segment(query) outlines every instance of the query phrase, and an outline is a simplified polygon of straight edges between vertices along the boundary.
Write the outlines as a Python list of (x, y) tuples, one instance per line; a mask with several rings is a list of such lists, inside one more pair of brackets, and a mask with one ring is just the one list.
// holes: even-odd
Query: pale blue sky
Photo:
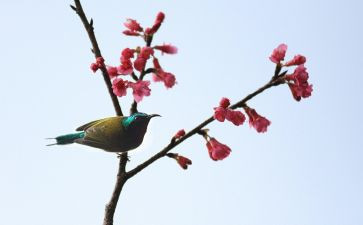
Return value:
[[(314, 89), (313, 96), (298, 103), (294, 101), (286, 85), (274, 88), (252, 100), (250, 105), (273, 122), (266, 134), (258, 134), (247, 126), (236, 127), (228, 123), (214, 123), (209, 126), (212, 135), (232, 147), (232, 154), (225, 161), (215, 162), (208, 157), (204, 141), (200, 136), (192, 137), (174, 150), (193, 159), (193, 165), (185, 172), (171, 159), (161, 159), (126, 184), (115, 215), (115, 224), (139, 225), (226, 224), (251, 225), (357, 225), (363, 224), (362, 125), (362, 85), (363, 45), (363, 4), (359, 1), (289, 1), (285, 0), (269, 1), (171, 1), (137, 0), (133, 1), (83, 1), (85, 12), (94, 18), (95, 31), (103, 54), (109, 64), (117, 64), (121, 48), (141, 45), (142, 41), (121, 35), (125, 18), (131, 17), (146, 25), (153, 23), (157, 11), (165, 11), (165, 22), (153, 43), (172, 43), (179, 47), (179, 55), (160, 57), (162, 66), (176, 75), (179, 85), (168, 91), (160, 84), (152, 84), (152, 95), (142, 102), (140, 109), (145, 112), (164, 115), (151, 122), (145, 144), (140, 151), (131, 154), (130, 169), (161, 149), (180, 128), (190, 129), (210, 115), (221, 97), (229, 97), (234, 103), (270, 79), (274, 66), (268, 59), (272, 49), (282, 42), (289, 45), (287, 59), (300, 52), (307, 57), (307, 66)], [(0, 11), (2, 76), (0, 76), (1, 116), (2, 120), (0, 170), (0, 224), (59, 225), (102, 224), (104, 207), (110, 197), (117, 169), (117, 159), (113, 154), (81, 146), (45, 147), (45, 138), (73, 131), (76, 127), (90, 120), (115, 115), (100, 74), (93, 75), (88, 68), (93, 59), (88, 38), (77, 16), (69, 7), (70, 1), (1, 1)], [(127, 112), (131, 97), (121, 99), (122, 108)]]

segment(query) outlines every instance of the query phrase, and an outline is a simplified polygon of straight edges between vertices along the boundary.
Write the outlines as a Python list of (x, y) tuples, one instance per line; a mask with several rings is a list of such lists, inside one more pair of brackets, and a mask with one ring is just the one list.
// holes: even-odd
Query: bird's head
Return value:
[(125, 128), (136, 127), (147, 127), (148, 124), (151, 118), (161, 116), (157, 114), (151, 114), (149, 115), (145, 113), (137, 112), (123, 119), (122, 123)]

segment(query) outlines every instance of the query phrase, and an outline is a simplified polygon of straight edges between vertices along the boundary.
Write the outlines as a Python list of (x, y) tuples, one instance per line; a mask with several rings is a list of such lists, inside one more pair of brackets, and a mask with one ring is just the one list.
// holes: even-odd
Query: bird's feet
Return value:
[[(117, 158), (121, 158), (121, 157), (123, 153), (117, 153)], [(130, 159), (130, 157), (128, 154), (127, 156), (127, 160), (129, 163)]]

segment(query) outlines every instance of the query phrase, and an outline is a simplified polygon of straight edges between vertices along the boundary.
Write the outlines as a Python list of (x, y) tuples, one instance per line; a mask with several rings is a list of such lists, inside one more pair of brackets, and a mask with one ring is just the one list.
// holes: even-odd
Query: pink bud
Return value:
[(135, 69), (141, 72), (145, 67), (146, 63), (147, 60), (145, 58), (139, 57), (134, 61), (134, 65)]
[(270, 57), (269, 58), (271, 61), (277, 64), (281, 62), (280, 61), (284, 60), (285, 54), (286, 54), (287, 46), (286, 44), (281, 44), (276, 48), (274, 49)]
[(185, 131), (186, 130), (182, 129), (180, 130), (174, 135), (174, 139), (178, 139), (184, 136), (185, 135)]
[(104, 65), (104, 58), (102, 57), (97, 57), (96, 59), (96, 63), (98, 66), (99, 67), (103, 67)]
[(112, 66), (107, 66), (107, 70), (108, 74), (109, 75), (111, 79), (117, 76), (118, 75), (117, 68)]
[(238, 126), (243, 124), (246, 118), (245, 118), (244, 114), (240, 111), (235, 111), (228, 109), (227, 110), (226, 116), (225, 116), (227, 120), (231, 121), (234, 125)]
[(295, 55), (293, 59), (284, 64), (286, 66), (300, 65), (305, 63), (306, 62), (306, 58), (304, 56), (300, 55)]
[(128, 36), (139, 36), (141, 35), (137, 32), (132, 31), (128, 30), (126, 30), (122, 32), (124, 34)]
[(159, 12), (157, 15), (156, 19), (154, 23), (156, 24), (157, 23), (162, 23), (163, 22), (165, 18), (165, 14), (163, 12)]
[(137, 21), (132, 19), (127, 19), (125, 23), (124, 22), (125, 27), (129, 29), (131, 31), (139, 31), (139, 32), (143, 31), (143, 29)]
[(128, 60), (134, 57), (135, 50), (134, 49), (126, 48), (122, 50), (121, 55), (121, 63), (124, 60)]
[(188, 165), (192, 165), (192, 161), (189, 159), (183, 156), (179, 155), (176, 158), (177, 162), (183, 169), (187, 169), (188, 167)]
[(169, 44), (166, 44), (162, 45), (158, 45), (154, 47), (155, 49), (159, 50), (163, 53), (172, 54), (176, 54), (178, 51), (177, 47), (174, 46)]
[(215, 110), (214, 115), (213, 117), (215, 117), (213, 118), (221, 122), (224, 122), (226, 117), (227, 111), (225, 108), (221, 107), (215, 107), (214, 110)]
[(207, 147), (210, 158), (216, 161), (218, 160), (222, 160), (227, 157), (228, 157), (231, 151), (231, 150), (228, 146), (223, 144), (219, 142), (214, 138), (210, 138), (206, 145)]
[(230, 104), (230, 100), (227, 98), (223, 97), (220, 101), (219, 106), (223, 108), (227, 108)]
[(95, 73), (99, 68), (97, 64), (96, 63), (92, 63), (90, 66), (90, 69)]

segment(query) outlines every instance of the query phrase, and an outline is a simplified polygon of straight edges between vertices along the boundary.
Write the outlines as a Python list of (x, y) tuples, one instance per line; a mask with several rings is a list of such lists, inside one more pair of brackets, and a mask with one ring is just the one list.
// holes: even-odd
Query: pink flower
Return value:
[(143, 31), (143, 29), (137, 21), (132, 19), (127, 19), (125, 23), (124, 22), (125, 27), (129, 29), (129, 30), (134, 32), (135, 31), (139, 31), (139, 32)]
[(157, 70), (162, 69), (157, 58), (155, 56), (153, 59), (153, 64), (155, 69)]
[(154, 50), (150, 47), (146, 47), (148, 46), (142, 48), (138, 57), (145, 58), (143, 59), (148, 59), (151, 57), (149, 56), (154, 54)]
[(313, 90), (311, 85), (306, 82), (307, 83), (299, 84), (299, 85), (292, 83), (288, 83), (290, 89), (294, 98), (296, 101), (300, 101), (302, 97), (305, 98), (310, 97)]
[(262, 133), (267, 131), (267, 127), (272, 123), (269, 120), (264, 117), (259, 115), (254, 109), (247, 107), (245, 107), (245, 110), (249, 118), (249, 125), (255, 128), (257, 132)]
[(126, 30), (122, 32), (124, 34), (128, 36), (139, 36), (141, 35), (137, 32), (132, 31), (128, 30)]
[(306, 98), (310, 96), (313, 90), (311, 85), (308, 82), (309, 75), (308, 74), (304, 65), (299, 65), (295, 70), (293, 74), (284, 76), (287, 82), (288, 80), (288, 84), (293, 96), (296, 101), (300, 101), (302, 97), (303, 98)]
[(227, 98), (223, 97), (220, 101), (219, 106), (223, 108), (227, 108), (230, 104), (230, 100)]
[(182, 129), (180, 130), (175, 134), (173, 138), (176, 139), (178, 139), (184, 136), (185, 135), (185, 131), (186, 130)]
[(109, 75), (111, 79), (117, 76), (118, 74), (117, 68), (112, 66), (107, 66), (107, 70), (108, 74)]
[(178, 51), (177, 47), (174, 46), (169, 44), (166, 44), (162, 45), (158, 45), (154, 47), (155, 49), (159, 50), (163, 53), (172, 54), (176, 54)]
[(123, 60), (121, 65), (117, 67), (118, 74), (125, 75), (131, 74), (133, 71), (132, 63), (131, 60)]
[(158, 60), (155, 56), (153, 59), (153, 61), (154, 67), (156, 71), (153, 75), (152, 78), (154, 82), (158, 82), (163, 81), (165, 86), (168, 88), (172, 88), (176, 83), (176, 79), (174, 75), (171, 73), (163, 71), (163, 70), (160, 65)]
[(156, 17), (156, 19), (154, 23), (154, 24), (161, 23), (163, 22), (165, 18), (165, 14), (163, 12), (159, 12)]
[(153, 26), (150, 28), (146, 28), (145, 30), (145, 34), (148, 35), (152, 35), (157, 32), (161, 25), (164, 20), (165, 16), (166, 15), (162, 12), (159, 12), (157, 16)]
[(165, 72), (161, 70), (155, 74), (153, 74), (153, 81), (157, 82), (159, 81), (163, 81), (166, 88), (171, 88), (176, 84), (176, 80), (175, 76), (171, 73)]
[(151, 89), (149, 88), (150, 82), (151, 81), (147, 81), (139, 80), (135, 83), (129, 82), (129, 86), (133, 89), (133, 95), (134, 99), (137, 103), (141, 101), (142, 100), (144, 96), (150, 96)]
[(139, 57), (134, 61), (134, 65), (135, 69), (141, 72), (145, 67), (147, 60), (147, 59), (140, 57)]
[(227, 111), (228, 110), (223, 107), (215, 107), (214, 110), (215, 110), (214, 113), (214, 117), (213, 115), (214, 119), (215, 119), (221, 122), (224, 122), (226, 117)]
[(218, 160), (222, 160), (227, 157), (228, 157), (231, 151), (231, 150), (228, 146), (223, 144), (219, 142), (214, 138), (210, 138), (206, 145), (208, 149), (208, 151), (210, 158), (216, 161)]
[(288, 66), (299, 65), (304, 64), (306, 62), (306, 58), (304, 56), (300, 55), (295, 55), (293, 59), (285, 63), (284, 66)]
[(134, 49), (126, 48), (122, 50), (121, 55), (121, 59), (120, 57), (121, 62), (124, 60), (128, 60), (134, 57), (135, 50)]
[(176, 160), (177, 162), (183, 169), (187, 169), (188, 167), (188, 165), (192, 165), (192, 161), (189, 159), (183, 156), (179, 155), (177, 155)]
[(125, 81), (120, 78), (117, 78), (113, 80), (112, 85), (113, 93), (117, 96), (121, 97), (126, 95), (126, 90), (128, 86), (127, 83), (127, 81)]
[(244, 114), (240, 111), (232, 111), (234, 110), (227, 109), (227, 114), (226, 112), (225, 118), (230, 121), (235, 125), (238, 126), (243, 124), (246, 118), (245, 118)]
[(295, 68), (294, 73), (291, 75), (286, 75), (285, 78), (287, 80), (291, 81), (291, 80), (298, 84), (306, 83), (307, 82), (309, 77), (305, 67), (303, 66), (305, 65), (299, 65), (299, 66)]
[(90, 66), (90, 69), (95, 73), (99, 68), (97, 64), (96, 63), (92, 63)]
[(274, 49), (270, 57), (269, 58), (271, 61), (277, 64), (281, 62), (280, 61), (284, 60), (285, 54), (286, 54), (287, 46), (286, 44), (281, 44), (276, 48)]

